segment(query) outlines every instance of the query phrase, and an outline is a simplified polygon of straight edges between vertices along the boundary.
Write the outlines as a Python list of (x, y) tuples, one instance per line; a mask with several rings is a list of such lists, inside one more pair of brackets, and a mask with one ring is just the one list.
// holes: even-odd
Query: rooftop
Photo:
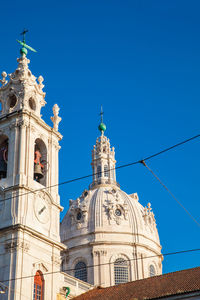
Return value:
[(107, 288), (103, 288), (99, 287), (92, 290), (73, 299), (76, 300), (98, 300), (102, 299), (111, 300), (135, 300), (152, 299), (187, 293), (200, 291), (200, 267), (189, 269), (184, 270), (153, 277), (148, 278), (114, 286)]

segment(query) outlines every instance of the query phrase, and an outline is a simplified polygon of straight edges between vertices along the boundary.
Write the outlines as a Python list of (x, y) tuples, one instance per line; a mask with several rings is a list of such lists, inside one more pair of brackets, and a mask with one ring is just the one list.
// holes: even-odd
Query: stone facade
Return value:
[[(92, 154), (93, 182), (76, 200), (70, 200), (70, 207), (63, 220), (60, 229), (60, 211), (62, 211), (58, 189), (58, 164), (59, 142), (63, 137), (58, 131), (58, 127), (61, 120), (58, 105), (54, 105), (52, 118), (53, 128), (46, 124), (42, 118), (41, 109), (46, 104), (42, 75), (35, 79), (28, 67), (29, 61), (24, 53), (18, 60), (18, 68), (7, 78), (7, 74), (3, 71), (1, 80), (0, 95), (1, 110), (0, 115), (0, 300), (17, 300), (34, 299), (47, 300), (64, 299), (66, 295), (66, 288), (70, 288), (69, 298), (85, 292), (94, 285), (109, 286), (120, 283), (144, 278), (162, 273), (162, 261), (161, 248), (154, 215), (149, 203), (146, 208), (140, 204), (137, 193), (129, 195), (122, 191), (116, 181), (115, 158), (115, 149), (111, 148), (109, 139), (104, 135), (105, 125), (100, 123), (101, 136), (97, 138)], [(36, 293), (42, 294), (38, 299)], [(63, 270), (69, 270), (67, 275)]]
[[(18, 60), (18, 68), (7, 78), (7, 74), (3, 71), (1, 80), (0, 97), (1, 110), (0, 121), (0, 281), (5, 290), (5, 294), (0, 293), (0, 299), (4, 300), (47, 299), (55, 300), (60, 293), (64, 294), (63, 288), (66, 284), (66, 275), (60, 272), (61, 262), (61, 251), (66, 250), (66, 246), (60, 242), (60, 213), (63, 209), (60, 205), (60, 198), (58, 192), (58, 153), (60, 148), (59, 143), (62, 137), (58, 130), (58, 126), (61, 119), (58, 115), (59, 107), (54, 105), (52, 118), (53, 128), (46, 124), (41, 118), (41, 108), (46, 104), (42, 75), (36, 79), (28, 68), (29, 61), (24, 53)], [(78, 280), (74, 280), (77, 287), (72, 294), (77, 295), (90, 288), (90, 284), (82, 283), (84, 287), (78, 284)], [(41, 285), (35, 293), (41, 293), (41, 298), (33, 297), (36, 273), (40, 275)]]
[(64, 268), (68, 267), (72, 271), (68, 273), (82, 279), (86, 275), (76, 272), (76, 267), (78, 262), (84, 263), (86, 267), (87, 273), (87, 281), (92, 284), (107, 287), (115, 284), (144, 278), (162, 273), (162, 261), (161, 248), (154, 215), (149, 202), (146, 208), (140, 204), (137, 193), (130, 195), (121, 190), (119, 185), (116, 181), (115, 160), (115, 149), (110, 147), (110, 141), (104, 134), (104, 130), (101, 130), (101, 135), (97, 140), (92, 152), (93, 181), (90, 185), (88, 190), (84, 190), (82, 194), (75, 200), (70, 200), (70, 207), (61, 224), (61, 240), (67, 246), (67, 250), (63, 259)]

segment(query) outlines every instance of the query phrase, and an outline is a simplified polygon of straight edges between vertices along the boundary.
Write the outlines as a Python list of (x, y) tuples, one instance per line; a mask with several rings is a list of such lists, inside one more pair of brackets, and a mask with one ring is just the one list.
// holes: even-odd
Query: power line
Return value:
[(4, 289), (3, 290), (2, 293), (0, 289), (0, 294), (4, 294), (5, 295), (8, 291), (9, 290), (14, 292), (15, 293), (20, 294), (18, 295), (23, 296), (23, 299), (25, 296), (25, 298), (30, 300), (30, 297), (27, 296), (20, 292), (19, 292), (16, 290), (12, 288), (8, 288), (10, 287), (4, 284), (4, 283), (0, 281), (0, 288)]
[[(125, 259), (123, 260), (128, 262), (131, 261), (140, 260), (157, 257), (167, 256), (181, 254), (185, 253), (189, 253), (193, 252), (200, 251), (200, 248), (195, 248), (197, 249), (181, 250), (183, 251), (170, 252), (163, 254), (149, 256), (145, 257), (141, 257), (130, 259)], [(36, 275), (31, 275), (27, 276), (15, 278), (0, 281), (1, 282), (8, 282), (18, 280), (26, 279), (34, 277)], [(62, 271), (58, 270), (60, 271), (49, 272), (43, 273), (43, 276), (46, 275), (56, 274), (62, 272), (70, 272), (75, 270), (75, 268), (70, 268), (72, 269), (66, 269)], [(111, 265), (114, 263), (109, 262), (108, 263), (104, 263), (100, 264), (86, 266), (87, 269), (96, 267), (106, 265)], [(84, 268), (80, 268), (77, 270), (85, 269), (85, 267)]]
[(166, 190), (172, 197), (185, 211), (194, 222), (200, 227), (200, 224), (192, 215), (183, 205), (174, 195), (166, 186), (158, 177), (146, 163), (143, 159), (141, 162), (152, 174), (159, 182)]
[[(107, 171), (110, 171), (127, 167), (142, 163), (140, 162), (142, 161), (146, 161), (158, 156), (173, 149), (178, 147), (191, 141), (200, 137), (200, 134), (197, 135), (192, 137), (174, 145), (170, 147), (164, 149), (152, 155), (146, 157), (146, 158), (122, 165), (114, 168), (111, 168)], [(56, 184), (46, 187), (39, 189), (33, 190), (35, 191), (30, 191), (25, 193), (19, 194), (18, 197), (27, 195), (31, 193), (35, 193), (41, 191), (55, 187), (67, 184), (81, 180), (91, 177), (95, 175), (102, 174), (103, 172), (103, 171), (83, 176), (72, 179)], [(7, 201), (12, 199), (16, 196), (12, 196), (1, 200), (0, 201), (1, 202)]]

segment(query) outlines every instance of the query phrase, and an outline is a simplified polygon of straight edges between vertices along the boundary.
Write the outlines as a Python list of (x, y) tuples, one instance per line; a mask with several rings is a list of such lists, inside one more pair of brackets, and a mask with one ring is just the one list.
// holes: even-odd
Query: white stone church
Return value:
[(49, 300), (70, 299), (96, 286), (106, 287), (152, 276), (162, 274), (162, 259), (160, 243), (153, 212), (149, 203), (146, 208), (140, 204), (137, 192), (129, 195), (122, 191), (116, 180), (115, 161), (115, 149), (111, 148), (109, 139), (104, 134), (106, 127), (102, 122), (99, 126), (100, 133), (92, 152), (92, 158), (93, 180), (89, 187), (84, 189), (82, 194), (75, 200), (70, 200), (70, 208), (60, 225), (60, 212), (64, 209), (60, 205), (60, 199), (58, 191), (58, 183), (59, 142), (63, 136), (57, 131), (60, 120), (58, 105), (53, 106), (52, 127), (45, 123), (41, 116), (41, 109), (46, 103), (42, 76), (34, 77), (28, 67), (29, 61), (22, 47), (17, 69), (7, 77), (6, 72), (2, 73), (0, 92), (1, 111), (0, 120), (0, 300)]

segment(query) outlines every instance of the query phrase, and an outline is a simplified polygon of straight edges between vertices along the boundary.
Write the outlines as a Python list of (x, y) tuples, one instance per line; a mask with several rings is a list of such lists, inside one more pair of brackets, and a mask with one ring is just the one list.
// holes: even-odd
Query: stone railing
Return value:
[(60, 292), (63, 296), (65, 293), (65, 288), (67, 287), (71, 288), (70, 289), (69, 299), (73, 297), (77, 296), (84, 293), (93, 288), (93, 286), (92, 285), (88, 283), (75, 278), (74, 277), (67, 274), (63, 272), (61, 272), (61, 277), (62, 275), (61, 282), (61, 287)]

